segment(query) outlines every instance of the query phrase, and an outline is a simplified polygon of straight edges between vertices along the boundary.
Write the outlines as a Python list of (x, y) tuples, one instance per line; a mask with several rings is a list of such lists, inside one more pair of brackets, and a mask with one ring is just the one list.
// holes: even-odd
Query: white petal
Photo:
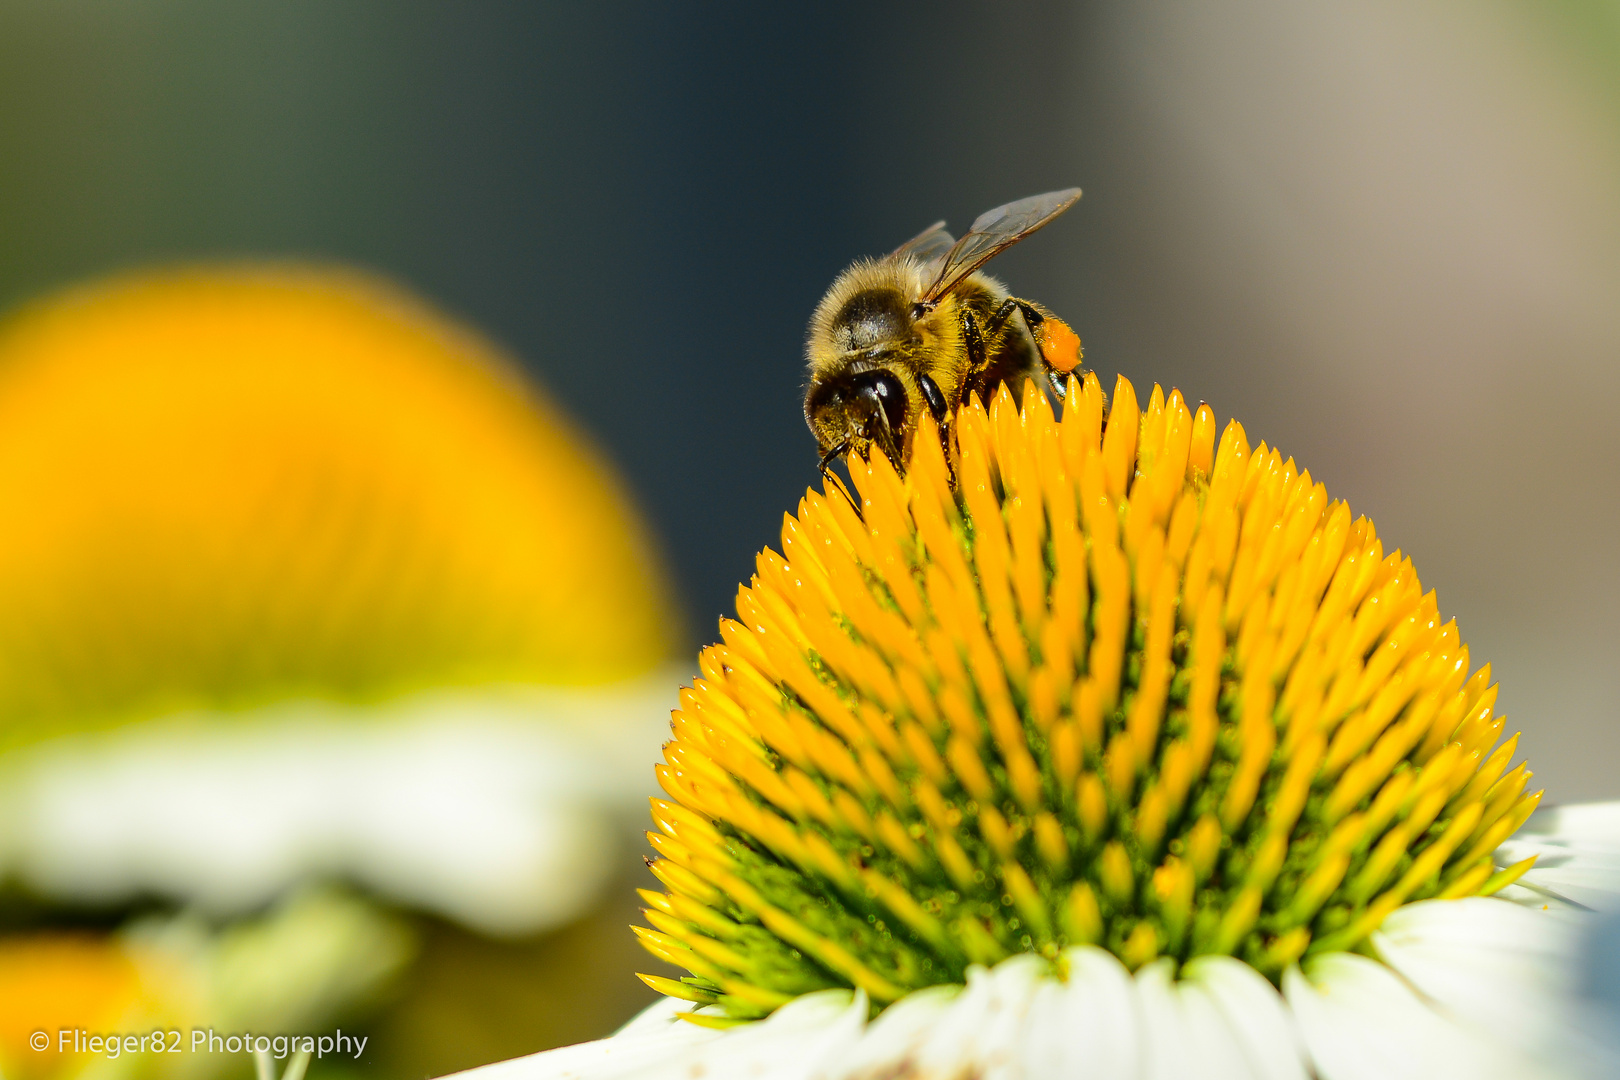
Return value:
[(1535, 1049), (1555, 1023), (1572, 981), (1569, 975), (1574, 958), (1575, 928), (1567, 922), (1525, 907), (1488, 898), (1423, 902), (1400, 908), (1390, 915), (1372, 940), (1381, 957), (1421, 992), (1455, 1014), (1519, 1046)]
[(1225, 1020), (1243, 1051), (1253, 1076), (1267, 1080), (1305, 1080), (1307, 1074), (1303, 1049), (1292, 1017), (1276, 988), (1249, 965), (1231, 957), (1211, 956), (1194, 959), (1182, 970), (1185, 992), (1201, 991), (1207, 994)]
[(631, 1075), (638, 1070), (656, 1067), (659, 1063), (683, 1055), (696, 1046), (722, 1038), (728, 1033), (675, 1019), (675, 1013), (692, 1009), (692, 1003), (664, 997), (650, 1006), (609, 1038), (577, 1044), (484, 1066), (453, 1075), (488, 1080), (604, 1080)]
[[(1516, 883), (1507, 886), (1494, 894), (1494, 898), (1500, 899), (1579, 923), (1590, 917), (1591, 909), (1568, 898), (1546, 884), (1538, 885), (1527, 885)], [(1497, 856), (1499, 863), (1510, 865), (1517, 860), (1502, 849), (1498, 849)]]
[(765, 1020), (718, 1032), (697, 1028), (701, 1035), (690, 1033), (696, 1027), (683, 1021), (665, 1022), (669, 1005), (650, 1017), (645, 1013), (618, 1035), (604, 1040), (562, 1048), (454, 1074), (472, 1080), (695, 1080), (803, 1080), (854, 1045), (865, 1025), (868, 1004), (865, 994), (834, 990), (806, 995), (786, 1005)]
[(692, 1002), (672, 997), (662, 997), (638, 1013), (612, 1034), (612, 1038), (636, 1037), (661, 1031), (667, 1028), (687, 1032), (712, 1032), (713, 1030), (680, 1020), (677, 1014), (692, 1011), (696, 1008)]
[(1583, 927), (1553, 914), (1488, 898), (1413, 903), (1392, 913), (1372, 940), (1381, 957), (1423, 994), (1452, 1015), (1494, 1038), (1510, 1044), (1532, 1056), (1579, 1064), (1587, 1071), (1613, 1075), (1620, 1071), (1592, 1033), (1584, 1007), (1575, 997)]
[(678, 1069), (663, 1065), (633, 1074), (648, 1079), (705, 1077), (741, 1080), (796, 1080), (817, 1075), (825, 1064), (854, 1046), (866, 1026), (869, 1007), (866, 995), (833, 989), (803, 996), (776, 1011), (764, 1021), (737, 1028), (686, 1053)]
[(1024, 1076), (1030, 1080), (1135, 1080), (1139, 1073), (1141, 1023), (1136, 990), (1128, 972), (1113, 955), (1093, 946), (1067, 950), (1068, 979), (1064, 982), (1042, 979), (1030, 1004), (1024, 1036)]
[(1208, 993), (1172, 979), (1172, 961), (1163, 958), (1139, 970), (1135, 982), (1141, 1006), (1144, 1059), (1143, 1076), (1149, 1080), (1180, 1080), (1194, 1076), (1211, 1080), (1248, 1080), (1255, 1075), (1233, 1033)]
[(1284, 975), (1284, 992), (1310, 1055), (1322, 1080), (1479, 1080), (1542, 1075), (1526, 1059), (1490, 1042), (1434, 1010), (1390, 969), (1364, 956), (1331, 952), (1306, 963), (1307, 975), (1293, 967)]
[(1613, 852), (1620, 852), (1620, 801), (1603, 802), (1565, 805), (1538, 812), (1521, 831), (1520, 835), (1559, 837), (1582, 846)]
[[(1587, 907), (1604, 911), (1620, 910), (1620, 801), (1564, 806), (1536, 813), (1522, 830), (1499, 848), (1496, 861), (1504, 866), (1536, 854), (1537, 864), (1519, 880), (1525, 888), (1567, 898)], [(1521, 902), (1534, 900), (1515, 894)]]
[(860, 1039), (817, 1071), (816, 1076), (828, 1080), (852, 1080), (863, 1077), (904, 1075), (912, 1061), (915, 1050), (962, 991), (959, 985), (932, 987), (915, 992), (888, 1007), (868, 1026)]
[(937, 1020), (914, 1054), (917, 1076), (948, 1078), (966, 1075), (977, 1077), (1011, 1078), (1018, 1075), (1021, 1047), (1020, 1042), (1029, 1003), (1049, 969), (1047, 961), (1032, 954), (1021, 954), (1002, 962), (994, 969), (970, 968), (966, 989)]

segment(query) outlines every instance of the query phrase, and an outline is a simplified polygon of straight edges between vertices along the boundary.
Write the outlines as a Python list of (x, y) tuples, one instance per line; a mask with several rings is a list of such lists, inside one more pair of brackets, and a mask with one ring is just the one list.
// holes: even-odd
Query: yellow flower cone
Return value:
[(1580, 1000), (1585, 934), (1620, 903), (1620, 806), (1566, 807), (1530, 818), (1540, 798), (1495, 707), (1496, 690), (1407, 558), (1285, 456), (1156, 386), (1143, 407), (1122, 377), (1107, 402), (1092, 375), (1069, 381), (1060, 420), (1039, 392), (968, 403), (953, 415), (950, 459), (926, 414), (903, 474), (879, 452), (847, 460), (853, 488), (831, 480), (784, 517), (780, 550), (765, 549), (673, 716), (649, 838), (662, 891), (646, 890), (642, 944), (673, 971), (642, 978), (665, 996), (611, 1037), (489, 1067), (490, 1080), (649, 1080), (767, 1075), (785, 1080), (864, 1080), (871, 1077), (1328, 1078), (1538, 1076), (1613, 1078), (1620, 1070)]
[(1495, 894), (1533, 863), (1498, 872), (1491, 855), (1536, 809), (1524, 765), (1509, 771), (1518, 736), (1504, 741), (1488, 664), (1471, 673), (1469, 652), (1405, 558), (1293, 463), (1231, 424), (1218, 442), (1213, 412), (1155, 388), (1145, 411), (1121, 378), (1106, 423), (1099, 384), (1073, 381), (1061, 423), (1031, 387), (1021, 410), (1004, 390), (989, 411), (975, 403), (957, 416), (960, 459), (951, 471), (930, 427), (902, 479), (881, 455), (850, 465), (860, 497), (811, 493), (782, 528), (783, 554), (767, 550), (687, 692), (657, 773), (670, 801), (654, 800), (656, 872), (672, 891), (649, 894), (647, 948), (694, 974), (685, 985), (653, 977), (655, 987), (751, 1019), (823, 985), (859, 988), (880, 1006), (1024, 951), (1055, 961), (1069, 946), (1101, 945), (1134, 972), (1163, 957), (1175, 968), (1199, 956), (1235, 956), (1273, 981), (1303, 956), (1359, 947), (1395, 908), (1421, 899)]

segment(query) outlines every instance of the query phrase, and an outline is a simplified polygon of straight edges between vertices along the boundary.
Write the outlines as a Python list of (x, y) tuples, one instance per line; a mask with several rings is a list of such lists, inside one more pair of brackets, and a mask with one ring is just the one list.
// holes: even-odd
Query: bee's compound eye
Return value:
[(807, 397), (805, 406), (807, 416), (814, 416), (835, 407), (841, 403), (843, 395), (838, 386), (830, 382), (820, 382), (813, 386)]
[(894, 375), (882, 369), (863, 373), (858, 377), (864, 391), (873, 395), (881, 406), (891, 431), (897, 434), (901, 431), (908, 414), (909, 405), (904, 384)]

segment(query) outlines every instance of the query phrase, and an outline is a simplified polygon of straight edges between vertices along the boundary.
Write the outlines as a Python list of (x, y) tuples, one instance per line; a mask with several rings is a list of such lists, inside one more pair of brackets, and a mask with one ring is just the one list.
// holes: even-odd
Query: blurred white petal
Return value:
[(1566, 974), (1573, 963), (1577, 934), (1569, 924), (1538, 911), (1485, 898), (1428, 901), (1396, 910), (1372, 939), (1380, 957), (1423, 994), (1458, 1017), (1487, 1029), (1495, 1036), (1527, 1050), (1540, 1046), (1554, 1027), (1573, 989)]
[(1186, 983), (1174, 980), (1172, 961), (1162, 959), (1143, 968), (1135, 977), (1143, 1016), (1145, 1067), (1142, 1074), (1146, 1080), (1173, 1080), (1194, 1075), (1215, 1080), (1248, 1080), (1255, 1075), (1234, 1035), (1208, 995)]
[(824, 1065), (816, 1075), (827, 1080), (839, 1080), (846, 1077), (882, 1076), (898, 1072), (911, 1061), (916, 1048), (960, 995), (962, 987), (953, 985), (933, 987), (911, 994), (887, 1008), (871, 1024), (857, 1043)]
[(1067, 951), (1068, 981), (1042, 980), (1029, 1006), (1025, 1032), (1025, 1075), (1060, 1080), (1131, 1080), (1138, 1077), (1142, 1024), (1136, 989), (1128, 972), (1116, 957), (1101, 949), (1087, 946)]
[(970, 968), (966, 989), (940, 1017), (915, 1052), (915, 1068), (921, 1076), (950, 1077), (967, 1068), (977, 1076), (1003, 1078), (1016, 1075), (1023, 1021), (1040, 979), (1049, 966), (1045, 960), (1029, 953), (1004, 961), (992, 970)]
[(647, 769), (666, 734), (677, 680), (665, 671), (635, 684), (589, 691), (525, 690), (433, 694), (372, 708), (294, 702), (223, 718), (186, 717), (43, 744), (5, 758), (0, 814), (10, 825), (0, 837), (0, 865), (45, 895), (103, 904), (151, 893), (190, 902), (214, 914), (253, 910), (304, 878), (348, 879), (398, 902), (438, 912), (491, 934), (532, 932), (576, 916), (612, 875), (628, 823), (639, 818), (652, 783)]
[(1520, 1056), (1508, 1053), (1428, 1006), (1408, 985), (1382, 963), (1355, 954), (1329, 953), (1306, 963), (1304, 973), (1294, 967), (1284, 974), (1284, 993), (1321, 1080), (1479, 1080), (1542, 1075)]
[(1381, 958), (1443, 1011), (1475, 1027), (1487, 1038), (1504, 1042), (1534, 1058), (1584, 1070), (1588, 1075), (1620, 1075), (1620, 1059), (1612, 1057), (1595, 1036), (1594, 1021), (1578, 994), (1582, 943), (1586, 927), (1548, 911), (1482, 898), (1418, 903), (1393, 912), (1372, 940)]
[(1222, 1015), (1248, 1063), (1251, 1075), (1264, 1080), (1305, 1080), (1307, 1074), (1303, 1051), (1295, 1023), (1277, 989), (1249, 965), (1228, 956), (1208, 956), (1194, 959), (1182, 970), (1183, 994), (1205, 994)]
[[(1620, 910), (1620, 801), (1563, 806), (1537, 812), (1522, 830), (1498, 849), (1497, 862), (1506, 865), (1535, 854), (1538, 863), (1519, 880), (1526, 891), (1568, 899), (1598, 911)], [(1515, 890), (1513, 897), (1532, 904), (1536, 898)]]

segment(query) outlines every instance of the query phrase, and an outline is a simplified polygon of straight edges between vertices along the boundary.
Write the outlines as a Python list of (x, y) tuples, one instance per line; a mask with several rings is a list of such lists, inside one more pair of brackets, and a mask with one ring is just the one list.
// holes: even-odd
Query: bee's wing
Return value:
[(957, 242), (945, 228), (944, 220), (937, 222), (890, 253), (886, 258), (891, 261), (909, 256), (934, 271), (939, 261)]
[(1043, 226), (1070, 207), (1082, 195), (1079, 188), (1071, 188), (1022, 199), (988, 211), (975, 220), (969, 232), (954, 244), (942, 260), (936, 279), (924, 296), (925, 301), (938, 299), (996, 255)]

